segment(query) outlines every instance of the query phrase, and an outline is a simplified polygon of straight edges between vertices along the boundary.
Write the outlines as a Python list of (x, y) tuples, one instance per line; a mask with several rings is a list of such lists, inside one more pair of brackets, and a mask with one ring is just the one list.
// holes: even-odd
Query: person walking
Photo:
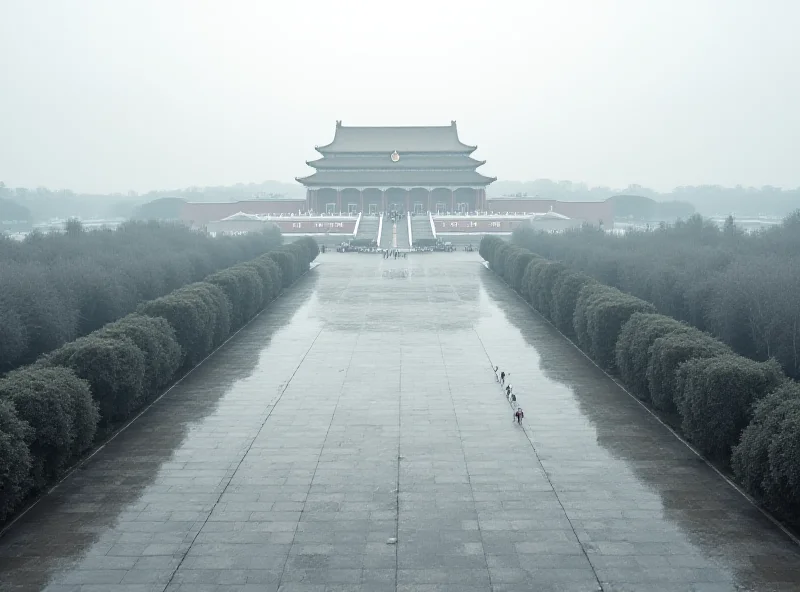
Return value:
[(505, 391), (506, 389), (506, 394), (507, 398), (510, 398), (512, 387), (511, 389), (511, 385), (507, 385)]
[(505, 377), (506, 375), (504, 371), (503, 370), (500, 374), (500, 377), (501, 385), (504, 385), (505, 383)]
[(495, 367), (494, 365), (494, 371), (497, 383), (498, 381), (499, 383), (498, 369), (500, 368), (496, 365)]
[(517, 401), (516, 396), (512, 393), (511, 392), (510, 399), (510, 403), (512, 407), (512, 409), (516, 409), (517, 405)]
[(517, 407), (516, 412), (515, 411), (514, 416), (518, 424), (521, 425), (522, 420), (524, 417), (524, 413), (521, 407)]

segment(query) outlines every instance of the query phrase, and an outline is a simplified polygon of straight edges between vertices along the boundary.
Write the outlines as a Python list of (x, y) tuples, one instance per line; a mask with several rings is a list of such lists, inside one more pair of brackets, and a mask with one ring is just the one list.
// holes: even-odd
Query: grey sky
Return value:
[(303, 161), (314, 158), (313, 146), (331, 141), (336, 118), (348, 125), (445, 125), (456, 118), (463, 141), (480, 145), (476, 156), (489, 160), (482, 170), (503, 180), (566, 179), (621, 188), (635, 182), (664, 190), (677, 185), (699, 184), (800, 186), (800, 34), (800, 0), (606, 0), (466, 2), (462, 0), (307, 1), (245, 0), (0, 0), (0, 180), (11, 186), (44, 186), (96, 192), (159, 189), (277, 179), (287, 181), (310, 172)]

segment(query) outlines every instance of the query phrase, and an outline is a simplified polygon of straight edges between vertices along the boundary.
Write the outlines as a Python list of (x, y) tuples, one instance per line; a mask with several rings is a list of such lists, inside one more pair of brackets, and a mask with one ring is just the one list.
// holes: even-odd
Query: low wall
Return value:
[(606, 228), (610, 228), (613, 224), (613, 203), (608, 200), (595, 202), (572, 202), (542, 199), (508, 198), (488, 198), (486, 207), (489, 211), (502, 213), (507, 212), (534, 213), (544, 213), (552, 211), (572, 219), (578, 219), (597, 226), (601, 220)]
[(224, 220), (209, 222), (205, 227), (209, 233), (229, 233), (256, 232), (273, 225), (277, 226), (283, 235), (305, 235), (334, 234), (351, 238), (355, 230), (357, 218), (332, 218), (326, 219), (303, 217), (286, 218), (259, 220)]
[(511, 217), (489, 216), (438, 216), (434, 215), (433, 220), (437, 235), (445, 233), (493, 233), (498, 232), (509, 233), (518, 228), (530, 225), (531, 216)]

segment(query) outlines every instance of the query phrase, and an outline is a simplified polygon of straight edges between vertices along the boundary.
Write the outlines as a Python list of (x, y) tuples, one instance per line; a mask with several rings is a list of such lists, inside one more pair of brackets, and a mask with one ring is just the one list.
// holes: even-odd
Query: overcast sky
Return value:
[(288, 180), (311, 173), (303, 162), (316, 156), (313, 147), (331, 141), (336, 118), (348, 125), (446, 125), (457, 119), (462, 140), (479, 146), (477, 156), (488, 161), (481, 171), (504, 180), (565, 179), (622, 188), (634, 182), (664, 190), (690, 184), (800, 186), (800, 0), (531, 0), (479, 2), (460, 0), (209, 0), (0, 0), (0, 179), (10, 186), (43, 186), (95, 192), (160, 189), (268, 180)]

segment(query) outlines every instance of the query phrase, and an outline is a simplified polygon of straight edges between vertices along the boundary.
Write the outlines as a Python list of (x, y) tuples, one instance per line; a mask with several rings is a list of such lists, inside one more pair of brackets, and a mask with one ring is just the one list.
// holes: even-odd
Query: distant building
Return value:
[(420, 213), (432, 211), (471, 212), (485, 209), (486, 187), (497, 178), (483, 175), (475, 170), (485, 163), (470, 156), (478, 147), (463, 143), (459, 138), (455, 120), (448, 126), (414, 127), (360, 127), (344, 126), (337, 120), (333, 141), (326, 145), (314, 147), (322, 157), (305, 163), (316, 170), (313, 174), (296, 179), (307, 189), (306, 203), (309, 210), (316, 212), (356, 212), (373, 213), (391, 211)]
[[(393, 212), (455, 216), (438, 222), (436, 227), (448, 232), (481, 232), (485, 223), (487, 232), (505, 232), (534, 219), (533, 227), (562, 228), (586, 223), (609, 228), (613, 225), (613, 202), (565, 202), (524, 196), (487, 198), (487, 189), (497, 178), (483, 175), (477, 169), (486, 162), (470, 156), (478, 147), (461, 142), (455, 120), (449, 126), (373, 127), (344, 126), (337, 120), (333, 139), (329, 144), (314, 147), (322, 157), (305, 163), (316, 170), (311, 175), (295, 179), (306, 188), (306, 199), (273, 198), (231, 202), (203, 203), (184, 203), (181, 218), (194, 227), (202, 228), (227, 218), (225, 226), (257, 227), (268, 216), (357, 216), (360, 212), (366, 216), (380, 212)], [(263, 217), (256, 221), (229, 217), (240, 215), (253, 214)], [(475, 224), (454, 217), (476, 216)], [(478, 220), (477, 214), (493, 214), (498, 217)], [(298, 221), (301, 227), (305, 232), (305, 221)]]

